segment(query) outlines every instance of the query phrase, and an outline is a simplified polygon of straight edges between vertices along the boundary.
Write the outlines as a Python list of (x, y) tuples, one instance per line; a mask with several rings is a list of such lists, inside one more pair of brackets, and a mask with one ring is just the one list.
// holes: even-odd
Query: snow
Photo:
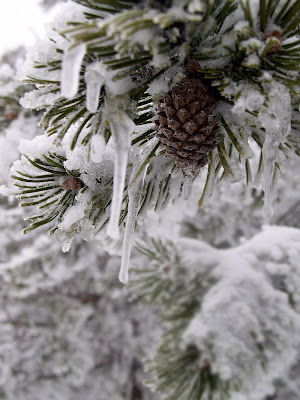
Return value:
[(71, 225), (77, 222), (81, 219), (83, 219), (85, 210), (83, 208), (81, 203), (78, 203), (68, 209), (65, 214), (63, 220), (60, 224), (60, 229), (67, 230), (71, 227)]
[(62, 248), (62, 252), (65, 253), (69, 252), (71, 247), (71, 242), (67, 242), (63, 244)]
[(35, 117), (25, 118), (22, 114), (16, 118), (5, 131), (5, 134), (0, 136), (0, 149), (6, 149), (1, 153), (0, 162), (0, 182), (3, 183), (8, 181), (9, 174), (9, 170), (12, 165), (13, 161), (19, 158), (20, 154), (18, 150), (18, 146), (21, 139), (26, 138), (27, 140), (32, 138), (36, 135), (43, 133), (37, 126), (38, 119)]
[[(184, 261), (185, 275), (182, 279), (172, 264), (172, 274), (165, 276), (170, 264), (163, 262), (158, 271), (167, 282), (183, 284), (202, 273), (199, 294), (199, 309), (189, 323), (182, 337), (182, 347), (192, 344), (198, 347), (200, 355), (199, 363), (209, 360), (212, 370), (224, 381), (232, 381), (230, 400), (259, 400), (272, 393), (275, 379), (284, 378), (299, 352), (300, 342), (300, 277), (299, 273), (300, 235), (297, 229), (268, 227), (253, 239), (247, 240), (261, 225), (261, 216), (254, 210), (261, 201), (261, 192), (238, 184), (230, 186), (224, 179), (222, 189), (216, 188), (213, 206), (207, 205), (213, 191), (218, 155), (214, 150), (208, 166), (210, 173), (202, 202), (207, 207), (197, 215), (197, 205), (205, 182), (206, 168), (202, 169), (191, 187), (193, 177), (189, 175), (182, 179), (181, 171), (174, 172), (168, 184), (169, 204), (163, 211), (159, 210), (168, 193), (161, 194), (160, 185), (165, 183), (171, 168), (165, 155), (158, 154), (131, 185), (127, 175), (136, 176), (142, 161), (128, 155), (134, 130), (135, 106), (127, 92), (143, 82), (152, 67), (163, 68), (170, 65), (169, 53), (159, 54), (159, 45), (172, 37), (162, 37), (160, 28), (139, 30), (133, 35), (116, 22), (108, 32), (119, 42), (115, 47), (122, 59), (122, 48), (134, 54), (136, 46), (149, 50), (155, 56), (140, 73), (118, 79), (118, 72), (109, 71), (102, 62), (96, 62), (85, 68), (86, 109), (93, 114), (98, 113), (101, 88), (105, 85), (106, 105), (100, 109), (102, 124), (85, 149), (79, 142), (74, 151), (70, 151), (70, 139), (81, 121), (70, 128), (59, 147), (52, 145), (53, 137), (42, 136), (32, 140), (30, 135), (37, 135), (34, 119), (24, 117), (12, 122), (0, 139), (0, 147), (5, 148), (0, 161), (1, 183), (6, 181), (11, 160), (18, 157), (17, 146), (23, 132), (28, 131), (20, 144), (20, 151), (33, 158), (52, 151), (66, 156), (65, 168), (78, 173), (86, 190), (76, 194), (75, 200), (59, 223), (56, 236), (67, 256), (57, 252), (47, 237), (39, 234), (33, 244), (26, 240), (22, 252), (17, 249), (20, 239), (16, 231), (22, 223), (12, 223), (11, 239), (3, 238), (3, 255), (12, 250), (11, 260), (1, 267), (1, 288), (6, 297), (15, 307), (13, 315), (23, 315), (30, 328), (17, 330), (10, 323), (0, 335), (10, 350), (0, 359), (5, 366), (0, 373), (0, 383), (22, 381), (22, 376), (11, 377), (8, 372), (15, 367), (11, 353), (22, 366), (22, 353), (12, 340), (21, 331), (26, 348), (25, 383), (31, 382), (29, 392), (23, 396), (13, 393), (10, 398), (36, 397), (40, 390), (43, 398), (72, 399), (100, 397), (118, 399), (131, 396), (130, 382), (133, 362), (133, 345), (137, 340), (136, 331), (152, 335), (152, 326), (135, 311), (131, 323), (127, 303), (112, 283), (117, 273), (113, 268), (106, 272), (101, 259), (97, 257), (97, 242), (107, 251), (120, 243), (107, 246), (107, 232), (92, 219), (95, 196), (105, 203), (110, 203), (114, 161), (113, 191), (108, 233), (113, 238), (119, 238), (120, 211), (125, 211), (124, 193), (129, 196), (119, 280), (128, 283), (131, 250), (136, 234), (178, 239), (176, 245)], [(228, 160), (227, 179), (233, 183), (243, 178), (239, 167), (238, 152), (244, 157), (239, 165), (244, 166), (245, 159), (257, 158), (247, 142), (253, 128), (259, 132), (263, 145), (262, 187), (265, 193), (264, 217), (272, 214), (274, 163), (284, 157), (277, 150), (290, 132), (291, 98), (287, 89), (273, 81), (271, 73), (262, 72), (258, 86), (242, 80), (229, 83), (222, 93), (230, 100), (236, 100), (230, 114), (228, 106), (223, 115), (238, 140), (238, 151), (232, 146), (232, 160)], [(24, 95), (21, 105), (34, 109), (41, 109), (56, 103), (61, 96), (72, 98), (76, 96), (86, 48), (61, 38), (56, 30), (53, 34), (56, 43), (41, 42), (28, 57), (42, 64), (62, 59), (55, 47), (65, 50), (60, 92), (49, 93), (58, 89), (59, 72), (33, 68), (28, 61), (22, 71), (31, 76), (57, 81)], [(183, 61), (187, 58), (188, 43), (182, 43), (171, 55), (180, 62), (150, 84), (148, 92), (154, 99), (166, 92), (171, 81), (180, 80), (184, 74)], [(177, 27), (185, 17), (181, 0), (174, 0), (169, 15), (144, 14), (151, 18), (155, 15), (157, 24), (172, 23), (171, 33), (175, 38), (181, 33)], [(240, 44), (247, 54), (241, 65), (255, 68), (260, 66), (259, 55), (264, 45), (259, 39), (249, 39)], [(188, 216), (197, 227), (190, 233), (224, 248), (243, 240), (240, 246), (222, 251), (200, 241), (183, 238), (179, 235)], [(145, 225), (135, 228), (141, 192), (149, 184), (149, 210), (144, 210)], [(240, 20), (230, 38), (225, 32), (223, 42), (234, 48), (237, 33), (247, 34), (249, 24)], [(288, 208), (291, 204), (287, 191), (292, 188), (293, 198), (298, 196), (296, 185), (282, 182), (279, 200)], [(117, 367), (109, 371), (111, 382), (107, 384), (96, 369), (107, 358)], [(68, 10), (79, 9), (70, 1), (67, 9), (63, 5), (57, 31), (65, 29), (65, 19), (77, 20)], [(80, 296), (87, 287), (100, 298), (91, 305), (81, 302)], [(190, 13), (201, 12), (206, 1), (194, 0), (185, 3)], [(48, 383), (37, 379), (41, 370), (46, 374), (53, 371), (59, 376)], [(13, 210), (19, 218), (24, 214), (10, 205), (1, 214), (6, 223)], [(96, 239), (94, 246), (85, 248), (73, 238), (77, 233), (86, 241)], [(36, 172), (24, 158), (13, 167)], [(235, 22), (240, 8), (222, 27), (223, 31)], [(112, 138), (106, 146), (103, 131), (107, 128), (111, 130)], [(48, 318), (54, 327), (39, 329), (38, 322), (44, 323)], [(6, 65), (0, 73), (12, 77), (12, 72)], [(224, 131), (226, 152), (232, 143)], [(108, 22), (105, 18), (95, 24), (97, 30)], [(11, 191), (0, 185), (0, 193), (10, 195)], [(122, 390), (116, 394), (116, 382), (122, 383)], [(19, 305), (10, 296), (25, 299)], [(248, 3), (256, 9), (259, 2), (255, 0)], [(143, 349), (149, 346), (146, 339), (139, 346)], [(184, 294), (193, 296), (188, 284)], [(190, 20), (199, 21), (201, 16), (193, 15)], [(80, 8), (78, 21), (85, 19)], [(102, 219), (108, 220), (109, 206)], [(259, 112), (256, 119), (247, 112)], [(30, 336), (38, 337), (38, 341), (30, 342)], [(227, 60), (216, 61), (218, 68)], [(82, 132), (82, 137), (88, 133), (89, 127)], [(16, 86), (12, 83), (9, 90), (14, 91)], [(135, 8), (131, 12), (145, 13)], [(267, 95), (262, 95), (259, 84)], [(177, 306), (177, 300), (168, 306)], [(58, 186), (65, 177), (57, 180)], [(182, 191), (183, 196), (175, 201)]]
[[(240, 93), (239, 97), (232, 108), (232, 112), (235, 113), (240, 114), (244, 113), (246, 109), (252, 111), (260, 109), (265, 101), (265, 98), (258, 90), (253, 88), (250, 84), (244, 82), (237, 85), (238, 90)], [(229, 94), (230, 87), (225, 88), (225, 92)]]
[(4, 185), (0, 185), (0, 194), (4, 196), (8, 196), (11, 195), (11, 190)]
[[(293, 363), (297, 354), (296, 350), (300, 344), (299, 334), (300, 324), (300, 316), (289, 304), (287, 294), (275, 287), (269, 277), (279, 275), (298, 280), (298, 271), (291, 271), (291, 266), (287, 264), (290, 250), (296, 250), (299, 258), (300, 252), (300, 231), (296, 229), (268, 226), (264, 231), (242, 245), (225, 251), (206, 248), (193, 240), (186, 239), (179, 244), (183, 258), (188, 259), (194, 273), (199, 273), (209, 267), (215, 282), (206, 293), (201, 303), (201, 310), (196, 314), (183, 334), (183, 343), (196, 345), (200, 351), (201, 359), (209, 361), (213, 373), (219, 374), (220, 378), (225, 381), (230, 379), (230, 398), (236, 400), (241, 396), (248, 400), (263, 398), (274, 391), (273, 384), (274, 380), (283, 377), (288, 369)], [(238, 390), (233, 389), (238, 382)]]
[(106, 145), (105, 140), (103, 136), (99, 134), (97, 134), (93, 136), (91, 142), (91, 151), (90, 153), (91, 161), (95, 163), (98, 163), (102, 161), (103, 155), (105, 148)]
[[(41, 89), (28, 92), (22, 97), (19, 104), (25, 108), (32, 109), (44, 109), (58, 101), (61, 96), (60, 92), (56, 93), (49, 93), (49, 88), (44, 88), (46, 89), (41, 88)], [(44, 94), (42, 93), (45, 92)]]
[(168, 91), (169, 86), (169, 82), (164, 78), (160, 78), (150, 83), (148, 87), (147, 92), (148, 93), (153, 97), (153, 96), (157, 96), (158, 98), (159, 99), (164, 93)]
[(260, 61), (259, 57), (255, 54), (252, 54), (250, 55), (244, 59), (243, 64), (243, 65), (248, 67), (249, 68), (256, 68), (258, 69), (260, 65)]
[(83, 59), (86, 53), (86, 48), (85, 44), (80, 44), (75, 46), (68, 49), (65, 53), (63, 59), (61, 77), (61, 95), (65, 97), (70, 99), (74, 97), (77, 93), (79, 84), (79, 75), (81, 68)]
[(205, 9), (203, 8), (205, 8), (202, 0), (191, 0), (188, 4), (188, 11), (192, 13), (201, 12)]
[(127, 168), (128, 154), (131, 142), (131, 136), (135, 128), (135, 124), (123, 110), (116, 110), (110, 107), (108, 109), (108, 114), (109, 122), (114, 143), (115, 154), (114, 165), (113, 194), (112, 200), (111, 213), (107, 232), (109, 236), (115, 239), (119, 238), (119, 220), (125, 184), (126, 170)]
[(155, 68), (165, 68), (171, 65), (170, 57), (166, 55), (162, 54), (155, 54), (152, 59), (151, 61), (151, 65)]
[(49, 152), (56, 152), (56, 153), (60, 154), (64, 151), (53, 144), (53, 138), (42, 135), (39, 135), (41, 136), (36, 136), (33, 140), (23, 139), (20, 140), (20, 144), (18, 148), (21, 154), (26, 154), (28, 157), (33, 158), (39, 158), (42, 154), (46, 154)]

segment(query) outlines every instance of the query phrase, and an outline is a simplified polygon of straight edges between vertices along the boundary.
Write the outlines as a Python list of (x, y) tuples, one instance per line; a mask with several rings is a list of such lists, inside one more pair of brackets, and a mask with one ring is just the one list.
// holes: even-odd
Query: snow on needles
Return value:
[[(191, 321), (183, 335), (183, 342), (186, 346), (190, 344), (196, 345), (201, 353), (200, 364), (208, 360), (212, 368), (212, 372), (218, 374), (223, 381), (230, 381), (230, 399), (235, 400), (256, 400), (264, 397), (273, 392), (273, 380), (285, 376), (297, 355), (300, 343), (299, 333), (300, 327), (299, 302), (299, 278), (300, 233), (297, 229), (270, 226), (245, 244), (232, 249), (209, 252), (210, 257), (202, 257), (203, 247), (199, 248), (198, 255), (195, 251), (195, 241), (184, 240), (184, 250), (186, 257), (198, 257), (192, 263), (204, 264), (209, 263), (216, 263), (213, 274), (216, 281), (204, 296), (199, 312)], [(280, 288), (277, 277), (280, 276), (285, 283)], [(290, 299), (298, 299), (293, 307)]]

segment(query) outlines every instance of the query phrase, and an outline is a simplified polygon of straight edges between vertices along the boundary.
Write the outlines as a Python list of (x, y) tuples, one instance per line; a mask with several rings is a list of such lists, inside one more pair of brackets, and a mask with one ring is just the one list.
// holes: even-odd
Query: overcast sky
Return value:
[(0, 55), (8, 49), (12, 49), (21, 44), (33, 44), (36, 37), (43, 35), (43, 28), (45, 23), (46, 17), (38, 6), (39, 0), (0, 0)]

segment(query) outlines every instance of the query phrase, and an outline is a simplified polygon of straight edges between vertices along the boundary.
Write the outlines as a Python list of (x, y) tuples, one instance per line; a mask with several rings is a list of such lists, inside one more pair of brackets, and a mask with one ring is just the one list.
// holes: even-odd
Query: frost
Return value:
[(77, 94), (79, 82), (79, 75), (83, 59), (86, 53), (86, 48), (85, 44), (81, 44), (71, 48), (67, 50), (64, 56), (62, 65), (61, 84), (61, 95), (67, 98), (73, 98)]
[(128, 154), (131, 142), (131, 136), (135, 128), (135, 124), (124, 111), (116, 110), (109, 106), (108, 115), (112, 136), (114, 141), (115, 151), (114, 170), (113, 189), (113, 193), (111, 210), (111, 214), (108, 227), (108, 235), (116, 239), (119, 237), (119, 218), (123, 199), (123, 195), (125, 184), (125, 179), (127, 166)]
[(100, 92), (105, 80), (104, 76), (99, 72), (98, 68), (98, 63), (90, 65), (85, 74), (86, 88), (86, 105), (87, 109), (90, 113), (94, 113), (97, 111), (99, 102)]

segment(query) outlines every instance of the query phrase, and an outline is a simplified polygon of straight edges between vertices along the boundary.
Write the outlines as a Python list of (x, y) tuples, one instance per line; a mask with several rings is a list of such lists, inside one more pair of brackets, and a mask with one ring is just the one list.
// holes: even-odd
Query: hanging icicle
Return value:
[(269, 219), (273, 216), (272, 199), (272, 180), (275, 160), (278, 144), (275, 139), (274, 135), (268, 134), (266, 137), (262, 152), (263, 154), (263, 179), (264, 201), (264, 205), (262, 210), (262, 214), (264, 218)]
[(62, 64), (61, 85), (61, 92), (62, 96), (70, 99), (76, 96), (78, 91), (79, 81), (79, 76), (82, 63), (84, 57), (86, 53), (86, 48), (85, 44), (80, 44), (80, 45), (73, 47), (65, 53)]
[(86, 87), (86, 106), (87, 110), (91, 113), (96, 113), (98, 109), (100, 93), (105, 80), (104, 76), (97, 70), (97, 64), (92, 64), (90, 68), (86, 71), (85, 75)]
[(112, 204), (111, 209), (111, 214), (108, 226), (108, 235), (114, 239), (118, 239), (119, 235), (119, 220), (123, 198), (128, 157), (128, 153), (131, 145), (131, 136), (135, 128), (135, 124), (124, 111), (116, 110), (112, 108), (108, 110), (109, 121), (112, 135), (114, 141), (115, 149), (114, 171)]
[[(125, 230), (123, 242), (123, 246), (121, 266), (119, 274), (119, 278), (120, 282), (124, 283), (128, 283), (128, 276), (130, 257), (131, 252), (134, 239), (134, 233), (136, 220), (141, 194), (147, 167), (143, 172), (133, 183), (129, 188), (128, 191), (129, 198), (128, 211)], [(135, 177), (140, 165), (137, 165), (132, 172), (132, 176)]]

